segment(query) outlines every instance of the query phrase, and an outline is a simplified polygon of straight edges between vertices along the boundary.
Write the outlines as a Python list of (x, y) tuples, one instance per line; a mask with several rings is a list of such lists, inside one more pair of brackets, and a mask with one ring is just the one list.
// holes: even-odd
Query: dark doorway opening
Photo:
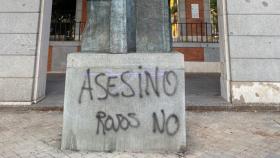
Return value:
[(55, 21), (64, 21), (73, 20), (75, 19), (76, 7), (76, 0), (55, 0), (53, 1), (52, 12), (52, 16), (51, 18), (52, 22)]
[(76, 0), (55, 0), (53, 1), (52, 12), (51, 23), (50, 36), (50, 40), (55, 41), (66, 41), (73, 40), (75, 35), (75, 28), (76, 22), (75, 18), (76, 14)]

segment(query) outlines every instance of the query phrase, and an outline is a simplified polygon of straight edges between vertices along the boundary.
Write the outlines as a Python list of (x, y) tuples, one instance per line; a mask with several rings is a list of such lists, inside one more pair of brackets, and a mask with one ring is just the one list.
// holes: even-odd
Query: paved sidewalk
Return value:
[(62, 112), (19, 111), (11, 110), (5, 111), (0, 111), (0, 158), (54, 158), (106, 158), (159, 158), (163, 157), (170, 158), (178, 158), (182, 157), (193, 158), (251, 158), (255, 157), (266, 158), (280, 158), (280, 113), (247, 113), (225, 112), (218, 112), (200, 113), (188, 112), (186, 121), (188, 129), (187, 134), (188, 150), (186, 155), (171, 153), (146, 154), (140, 153), (83, 153), (59, 150), (61, 138), (62, 118)]

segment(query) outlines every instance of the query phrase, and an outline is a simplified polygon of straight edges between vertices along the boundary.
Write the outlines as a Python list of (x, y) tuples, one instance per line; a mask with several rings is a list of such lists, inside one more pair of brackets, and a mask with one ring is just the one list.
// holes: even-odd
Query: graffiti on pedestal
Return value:
[[(97, 135), (101, 134), (106, 135), (107, 132), (114, 131), (112, 132), (126, 131), (130, 129), (136, 129), (140, 127), (141, 126), (141, 122), (136, 113), (129, 113), (126, 115), (120, 114), (116, 114), (115, 116), (107, 114), (106, 112), (100, 111), (96, 114), (97, 123), (97, 128), (96, 133)], [(151, 120), (153, 123), (152, 132), (155, 134), (159, 133), (161, 134), (165, 134), (165, 133), (170, 136), (173, 136), (177, 134), (179, 130), (180, 126), (179, 118), (178, 118), (176, 114), (172, 114), (166, 117), (165, 111), (161, 109), (161, 120), (159, 116), (155, 111), (152, 115), (152, 119)], [(171, 124), (173, 124), (172, 128)]]
[[(84, 96), (85, 95), (89, 96), (91, 100), (97, 99), (101, 101), (110, 98), (108, 97), (117, 98), (121, 97), (128, 98), (137, 97), (141, 98), (154, 96), (152, 94), (157, 97), (161, 97), (163, 95), (170, 97), (175, 96), (178, 86), (178, 77), (176, 73), (172, 70), (164, 71), (166, 70), (161, 70), (157, 67), (154, 68), (152, 73), (150, 70), (143, 70), (142, 66), (138, 67), (139, 72), (126, 71), (119, 73), (114, 73), (110, 72), (110, 73), (103, 72), (97, 73), (93, 73), (88, 69), (87, 69), (83, 83), (80, 90), (80, 94), (78, 100), (80, 105)], [(136, 80), (137, 84), (131, 84), (127, 78), (130, 78), (130, 80)], [(97, 98), (94, 98), (95, 91), (96, 93), (98, 88)], [(95, 83), (97, 89), (92, 88)], [(120, 85), (116, 85), (117, 82)], [(129, 89), (125, 91), (124, 89)]]
[[(178, 86), (178, 76), (175, 71), (171, 70), (160, 69), (158, 66), (151, 69), (144, 68), (143, 66), (138, 66), (134, 71), (132, 70), (118, 71), (110, 69), (97, 72), (96, 69), (93, 73), (89, 67), (84, 74), (84, 78), (82, 82), (78, 100), (79, 105), (83, 105), (83, 100), (89, 100), (99, 105), (107, 105), (104, 101), (109, 100), (114, 102), (114, 99), (126, 99), (133, 98), (140, 99), (137, 104), (141, 105), (142, 100), (152, 98), (160, 99), (162, 97), (172, 97), (177, 94)], [(177, 115), (173, 113), (169, 114), (165, 110), (160, 108), (158, 111), (151, 111), (147, 112), (147, 116), (144, 117), (134, 112), (120, 113), (114, 113), (114, 111), (97, 111), (94, 118), (97, 120), (96, 127), (96, 135), (105, 135), (110, 132), (117, 133), (123, 131), (123, 132), (137, 130), (141, 127), (142, 122), (146, 128), (148, 119), (150, 123), (150, 127), (149, 131), (154, 134), (165, 134), (172, 137), (178, 133), (180, 126), (180, 121)]]

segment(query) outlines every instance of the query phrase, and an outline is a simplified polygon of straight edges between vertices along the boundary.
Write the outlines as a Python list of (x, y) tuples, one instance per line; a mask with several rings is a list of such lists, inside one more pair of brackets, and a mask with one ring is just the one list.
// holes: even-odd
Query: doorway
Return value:
[(78, 52), (80, 48), (79, 40), (81, 36), (81, 30), (82, 23), (79, 19), (80, 15), (76, 12), (80, 10), (81, 5), (79, 4), (79, 0), (53, 0), (50, 30), (50, 34), (48, 50), (47, 78), (46, 83), (46, 99), (39, 103), (39, 105), (50, 106), (63, 106), (63, 102), (65, 85), (65, 77), (67, 54), (74, 52)]
[(222, 59), (224, 52), (220, 46), (221, 44), (219, 31), (218, 11), (224, 11), (221, 9), (217, 9), (221, 6), (222, 0), (218, 6), (218, 0), (170, 0), (170, 8), (172, 27), (173, 49), (184, 54), (185, 58), (186, 86), (188, 98), (186, 101), (189, 103), (195, 103), (210, 97), (212, 102), (214, 100), (220, 102), (225, 101), (222, 96), (223, 91), (222, 88), (224, 87), (221, 82), (223, 74), (222, 70)]

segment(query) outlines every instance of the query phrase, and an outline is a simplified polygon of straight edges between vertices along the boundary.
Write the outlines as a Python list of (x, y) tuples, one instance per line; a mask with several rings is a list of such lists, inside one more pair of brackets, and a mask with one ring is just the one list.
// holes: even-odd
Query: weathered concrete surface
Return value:
[(83, 53), (81, 54), (69, 54), (68, 59), (64, 108), (64, 123), (62, 145), (62, 149), (94, 151), (177, 151), (184, 150), (186, 146), (185, 124), (183, 123), (185, 119), (185, 111), (184, 64), (183, 55), (178, 53), (142, 53), (120, 54), (91, 54)]
[[(228, 1), (220, 0), (218, 2), (219, 14), (221, 50), (221, 58), (223, 71), (222, 72), (221, 83), (222, 95), (226, 97), (228, 100), (233, 101), (254, 103), (257, 101), (261, 101), (258, 103), (269, 103), (267, 102), (279, 103), (279, 100), (273, 98), (280, 94), (272, 92), (275, 96), (271, 95), (272, 89), (261, 85), (263, 83), (269, 83), (273, 85), (278, 85), (280, 76), (279, 75), (279, 55), (278, 51), (279, 47), (278, 43), (280, 35), (279, 26), (280, 22), (279, 9), (280, 2), (272, 0), (226, 0)], [(255, 95), (259, 93), (263, 95), (257, 96)], [(267, 92), (267, 94), (263, 94), (263, 92)]]
[(101, 0), (103, 1), (97, 0), (89, 0), (87, 1), (88, 11), (88, 19), (83, 36), (81, 45), (81, 49), (83, 52), (87, 52), (94, 51), (95, 53), (102, 52), (109, 52), (110, 50), (110, 21), (111, 1), (109, 0)]
[(232, 82), (232, 86), (233, 102), (236, 103), (279, 103), (280, 101), (280, 83), (278, 82)]
[(137, 51), (140, 52), (170, 52), (172, 47), (171, 40), (171, 34), (169, 14), (168, 0), (137, 0), (137, 5), (136, 3), (137, 11), (136, 15), (137, 21), (137, 27), (136, 25), (137, 30), (136, 39)]

